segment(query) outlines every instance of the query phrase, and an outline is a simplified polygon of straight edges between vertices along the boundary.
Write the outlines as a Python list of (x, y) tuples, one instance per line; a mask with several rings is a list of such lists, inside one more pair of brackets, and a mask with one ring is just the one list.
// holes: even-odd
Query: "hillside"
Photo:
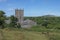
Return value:
[(43, 32), (31, 31), (30, 31), (24, 30), (26, 31), (22, 30), (24, 31), (20, 30), (14, 29), (16, 30), (5, 29), (1, 30), (3, 29), (0, 29), (0, 40), (60, 40), (60, 32), (48, 32), (50, 33), (45, 32), (41, 31)]
[[(43, 15), (45, 16), (35, 17), (25, 17), (25, 19), (30, 19), (37, 22), (38, 25), (42, 25), (44, 22), (47, 22), (49, 27), (56, 28), (58, 28), (59, 30), (60, 26), (59, 28), (60, 24), (60, 16), (58, 17), (59, 16), (49, 15)], [(45, 20), (46, 20), (47, 21), (45, 21)]]
[(2, 31), (3, 35), (2, 37), (1, 32), (0, 33), (0, 40), (48, 40), (47, 36), (46, 38), (45, 35), (40, 32), (34, 32), (30, 31), (32, 32), (28, 31), (19, 31), (15, 30), (17, 31), (10, 30), (12, 31), (6, 30), (2, 30), (3, 32)]
[[(5, 23), (5, 20), (6, 20), (5, 15), (3, 15), (5, 13), (1, 14), (1, 19), (0, 19), (0, 40), (60, 40), (60, 17), (57, 17), (57, 16), (53, 16), (52, 15), (50, 16), (50, 15), (40, 16), (40, 17), (26, 17), (24, 18), (25, 21), (26, 19), (30, 19), (36, 22), (37, 22), (37, 25), (36, 26), (32, 26), (31, 28), (26, 28), (26, 29), (25, 28), (21, 28), (21, 25), (18, 23), (18, 25), (17, 25), (17, 21), (18, 21), (17, 18), (13, 16), (10, 17), (11, 20), (11, 23), (7, 24), (7, 23)], [(2, 15), (3, 15), (3, 16)], [(29, 26), (28, 27), (29, 27)]]

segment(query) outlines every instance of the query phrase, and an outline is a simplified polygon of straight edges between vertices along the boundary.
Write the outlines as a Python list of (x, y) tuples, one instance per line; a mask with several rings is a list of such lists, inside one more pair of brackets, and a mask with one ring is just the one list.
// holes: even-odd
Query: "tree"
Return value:
[(16, 27), (18, 19), (17, 21), (17, 18), (12, 15), (10, 18), (11, 22), (10, 23), (10, 27)]
[(17, 28), (21, 28), (21, 26), (19, 22), (17, 25)]
[(48, 24), (50, 24), (49, 21), (49, 19), (48, 18), (44, 18), (44, 23), (43, 21), (42, 26), (46, 26), (44, 27), (48, 28)]
[(1, 11), (0, 12), (0, 28), (4, 28), (5, 18), (6, 20), (5, 12)]

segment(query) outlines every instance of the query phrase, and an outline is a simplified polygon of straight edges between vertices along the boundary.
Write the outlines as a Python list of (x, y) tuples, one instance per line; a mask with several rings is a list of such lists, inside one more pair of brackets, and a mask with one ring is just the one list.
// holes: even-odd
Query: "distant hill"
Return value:
[(41, 16), (44, 17), (58, 17), (54, 15), (43, 15), (45, 16)]

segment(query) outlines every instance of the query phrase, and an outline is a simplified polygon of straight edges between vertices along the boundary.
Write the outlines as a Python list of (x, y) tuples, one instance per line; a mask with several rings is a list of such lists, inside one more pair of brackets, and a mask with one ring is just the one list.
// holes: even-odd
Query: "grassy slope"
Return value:
[[(42, 32), (39, 32), (35, 31), (37, 32), (30, 31), (26, 31), (28, 30), (24, 31), (15, 30), (3, 29), (5, 30), (0, 30), (0, 40), (50, 40), (51, 39), (56, 40), (60, 40), (60, 32), (49, 32), (49, 34), (42, 34)], [(1, 36), (1, 34), (2, 34), (2, 35)], [(49, 36), (48, 37), (48, 35), (49, 35)]]
[[(23, 31), (25, 32), (17, 31), (13, 31), (7, 30), (3, 30), (3, 36), (0, 35), (0, 40), (1, 40), (1, 36), (3, 39), (4, 40), (48, 40), (47, 36), (46, 38), (45, 35), (40, 32), (35, 32)], [(0, 33), (1, 35), (1, 31)]]

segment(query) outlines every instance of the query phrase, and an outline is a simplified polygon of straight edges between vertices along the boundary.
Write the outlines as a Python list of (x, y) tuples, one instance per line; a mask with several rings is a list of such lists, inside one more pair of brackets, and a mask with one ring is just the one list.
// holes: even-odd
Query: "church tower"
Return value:
[(18, 20), (18, 24), (19, 22), (21, 26), (22, 25), (24, 20), (24, 10), (22, 9), (15, 9), (15, 16)]

